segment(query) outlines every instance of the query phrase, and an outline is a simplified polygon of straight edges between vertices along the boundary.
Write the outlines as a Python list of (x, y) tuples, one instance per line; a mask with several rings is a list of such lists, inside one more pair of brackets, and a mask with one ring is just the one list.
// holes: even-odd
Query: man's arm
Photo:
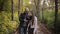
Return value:
[(22, 13), (19, 17), (19, 21), (24, 21), (23, 16), (23, 15)]
[(24, 14), (21, 14), (19, 18), (19, 21), (26, 22), (28, 22), (28, 20), (24, 19), (26, 17), (22, 15)]

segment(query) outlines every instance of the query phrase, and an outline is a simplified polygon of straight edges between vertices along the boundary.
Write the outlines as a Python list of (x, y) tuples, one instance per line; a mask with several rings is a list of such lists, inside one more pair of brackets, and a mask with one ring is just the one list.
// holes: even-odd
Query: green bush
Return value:
[(15, 13), (14, 15), (14, 18), (16, 18), (14, 21), (11, 21), (11, 12), (1, 11), (0, 14), (0, 34), (12, 34), (14, 30), (18, 24), (18, 20), (17, 22), (18, 16), (17, 18), (18, 15), (17, 16), (15, 14), (16, 14), (18, 13)]
[[(54, 11), (52, 10), (45, 10), (44, 13), (44, 22), (48, 29), (49, 28), (50, 30), (50, 28), (54, 28)], [(42, 18), (42, 10), (40, 13), (40, 20), (43, 21)]]

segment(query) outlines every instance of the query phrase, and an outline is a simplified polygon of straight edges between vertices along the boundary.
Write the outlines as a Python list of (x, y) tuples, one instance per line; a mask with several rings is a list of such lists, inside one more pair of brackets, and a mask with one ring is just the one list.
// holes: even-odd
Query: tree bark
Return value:
[(37, 0), (37, 2), (34, 0), (35, 5), (36, 9), (36, 15), (38, 18), (39, 21), (40, 11), (39, 8), (40, 10), (40, 6), (39, 3), (40, 5), (40, 0)]
[(40, 0), (38, 0), (37, 7), (37, 16), (39, 19), (40, 15), (40, 9), (39, 11), (40, 7)]
[(44, 14), (45, 6), (44, 8), (45, 2), (45, 0), (43, 1), (42, 10), (42, 23), (44, 23)]
[(12, 12), (12, 22), (14, 19), (14, 4), (13, 0), (11, 0), (11, 4), (12, 8), (11, 6)]
[(3, 9), (4, 4), (4, 0), (2, 0), (0, 7), (1, 12)]
[(18, 0), (18, 19), (20, 15), (20, 0)]
[(55, 33), (57, 33), (57, 24), (56, 26), (57, 22), (58, 12), (58, 0), (55, 0), (55, 20), (54, 25), (55, 29)]

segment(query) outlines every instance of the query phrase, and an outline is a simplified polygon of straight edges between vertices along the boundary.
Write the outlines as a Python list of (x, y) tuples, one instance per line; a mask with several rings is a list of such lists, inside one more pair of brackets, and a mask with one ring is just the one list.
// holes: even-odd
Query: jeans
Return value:
[(32, 28), (29, 26), (28, 30), (28, 34), (33, 34), (34, 28)]
[(22, 26), (20, 29), (20, 34), (24, 34), (24, 28)]
[(24, 27), (21, 27), (20, 30), (20, 34), (26, 34), (27, 29), (25, 25)]

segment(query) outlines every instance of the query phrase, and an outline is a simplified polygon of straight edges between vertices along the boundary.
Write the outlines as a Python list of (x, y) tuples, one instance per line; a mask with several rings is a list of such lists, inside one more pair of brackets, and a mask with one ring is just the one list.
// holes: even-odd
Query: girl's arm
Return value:
[(36, 33), (37, 29), (37, 17), (35, 17), (34, 22), (35, 26), (34, 24), (35, 27), (34, 28), (34, 34)]

